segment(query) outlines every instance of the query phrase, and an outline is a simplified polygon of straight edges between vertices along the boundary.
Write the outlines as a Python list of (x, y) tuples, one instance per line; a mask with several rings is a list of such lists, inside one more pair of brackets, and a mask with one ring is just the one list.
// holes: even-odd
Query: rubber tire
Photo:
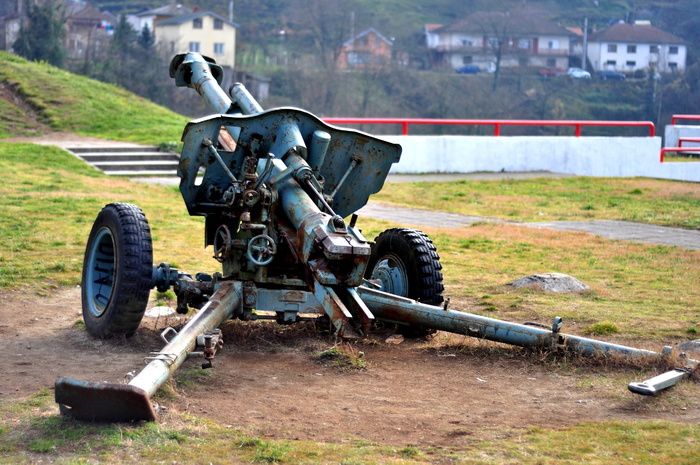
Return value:
[[(377, 265), (388, 259), (396, 262), (405, 279), (406, 288), (392, 289), (386, 289), (387, 292), (413, 299), (425, 304), (439, 306), (444, 302), (443, 291), (444, 291), (442, 269), (438, 253), (431, 239), (422, 231), (406, 228), (393, 228), (385, 231), (375, 238), (365, 277), (369, 279), (379, 279)], [(419, 328), (403, 325), (398, 325), (399, 332), (410, 337), (421, 337), (433, 334), (435, 330)]]
[(142, 210), (135, 205), (123, 203), (113, 203), (105, 206), (98, 215), (92, 227), (86, 248), (83, 266), (81, 291), (83, 317), (86, 328), (90, 334), (100, 338), (109, 338), (117, 336), (129, 337), (134, 334), (142, 319), (148, 302), (153, 270), (151, 229)]

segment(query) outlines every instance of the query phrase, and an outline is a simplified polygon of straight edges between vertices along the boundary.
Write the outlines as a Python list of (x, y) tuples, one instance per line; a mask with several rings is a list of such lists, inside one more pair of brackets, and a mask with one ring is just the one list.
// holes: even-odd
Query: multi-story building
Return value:
[(94, 60), (96, 56), (108, 50), (110, 41), (117, 19), (109, 13), (102, 12), (91, 6), (88, 2), (78, 1), (66, 2), (65, 12), (67, 32), (65, 42), (67, 54), (67, 65), (74, 66)]
[(494, 70), (500, 54), (500, 67), (545, 67), (546, 66), (568, 68), (573, 39), (577, 36), (575, 32), (557, 24), (532, 15), (522, 14), (510, 14), (502, 12), (476, 12), (447, 26), (429, 25), (425, 30), (430, 66), (435, 67), (446, 67), (458, 69), (466, 65), (476, 65), (485, 70)]
[(687, 48), (686, 42), (678, 37), (655, 27), (648, 21), (638, 21), (632, 24), (628, 23), (613, 24), (609, 27), (593, 33), (589, 36), (587, 50), (589, 62), (595, 71), (612, 70), (623, 72), (633, 72), (639, 70), (662, 73), (680, 71), (684, 71), (686, 66)]

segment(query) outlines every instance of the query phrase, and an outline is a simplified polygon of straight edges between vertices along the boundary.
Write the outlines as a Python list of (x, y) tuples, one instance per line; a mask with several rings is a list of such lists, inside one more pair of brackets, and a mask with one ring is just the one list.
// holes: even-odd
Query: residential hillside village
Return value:
[[(643, 70), (665, 73), (685, 70), (687, 52), (685, 41), (655, 27), (648, 21), (637, 21), (633, 23), (617, 23), (586, 36), (580, 28), (565, 27), (535, 16), (520, 16), (513, 18), (502, 12), (477, 12), (450, 25), (426, 25), (425, 33), (428, 52), (431, 66), (448, 66), (455, 69), (474, 63), (483, 69), (495, 71), (496, 53), (502, 53), (500, 67), (558, 67), (563, 69), (574, 66), (595, 71), (611, 70), (628, 73)], [(581, 63), (586, 60), (585, 66)]]
[[(163, 1), (121, 15), (117, 7), (102, 10), (90, 2), (75, 0), (51, 0), (60, 4), (64, 22), (65, 69), (116, 84), (177, 111), (186, 112), (192, 105), (189, 95), (176, 92), (167, 75), (167, 65), (174, 54), (191, 51), (210, 57), (224, 67), (225, 87), (236, 81), (243, 82), (257, 99), (264, 102), (274, 94), (271, 104), (300, 106), (325, 115), (392, 116), (398, 113), (418, 117), (600, 118), (661, 119), (661, 86), (682, 78), (692, 60), (691, 43), (656, 26), (653, 20), (629, 17), (591, 24), (566, 25), (546, 19), (544, 10), (535, 8), (511, 13), (505, 10), (468, 12), (444, 24), (426, 24), (395, 38), (396, 29), (370, 15), (343, 10), (341, 2), (333, 2), (335, 10), (326, 10), (316, 19), (303, 12), (292, 18), (289, 7), (268, 1), (267, 17), (239, 13), (234, 20), (233, 2), (229, 0), (229, 13), (221, 14), (226, 1), (202, 2), (208, 7), (217, 5), (217, 13), (195, 6)], [(595, 101), (578, 104), (550, 85), (526, 83), (531, 89), (521, 89), (525, 80), (560, 77), (549, 81), (576, 81), (580, 78), (615, 79), (642, 82), (652, 77), (662, 84), (649, 90), (639, 88), (635, 97), (626, 96), (626, 101), (608, 102), (606, 111)], [(119, 76), (121, 64), (101, 64), (116, 52), (112, 38), (122, 22), (126, 20), (135, 33), (152, 37), (154, 45), (136, 66), (158, 68), (136, 88), (130, 86), (131, 75)], [(13, 52), (22, 28), (29, 27), (27, 10), (39, 0), (3, 0), (0, 4), (0, 49)], [(425, 86), (424, 92), (451, 93), (438, 99), (411, 97), (408, 88), (416, 85)], [(484, 85), (480, 90), (472, 89), (470, 98), (455, 94), (456, 87), (468, 84), (464, 79)], [(501, 88), (520, 92), (517, 97), (483, 92), (488, 88), (495, 92), (501, 81)], [(382, 80), (383, 90), (378, 86), (377, 73), (393, 73), (394, 78)], [(441, 76), (463, 77), (462, 83), (443, 82)], [(465, 74), (481, 74), (482, 79), (471, 79)], [(418, 79), (410, 73), (431, 72)], [(470, 104), (473, 98), (485, 100), (479, 105)], [(249, 34), (241, 41), (242, 30)], [(262, 19), (264, 26), (253, 23)]]
[[(581, 28), (565, 27), (536, 16), (512, 16), (504, 12), (477, 12), (448, 25), (426, 24), (424, 34), (428, 67), (460, 69), (466, 65), (476, 65), (482, 71), (494, 71), (498, 61), (500, 67), (554, 67), (565, 69), (574, 65), (593, 72), (608, 70), (630, 73), (641, 70), (663, 73), (681, 71), (686, 68), (687, 44), (683, 39), (655, 27), (650, 21), (620, 22), (586, 35)], [(127, 15), (127, 19), (136, 32), (148, 27), (153, 34), (162, 53), (170, 55), (184, 51), (194, 51), (213, 58), (222, 65), (233, 69), (236, 61), (236, 31), (239, 26), (232, 17), (226, 18), (214, 13), (173, 3)], [(64, 0), (67, 32), (65, 42), (69, 60), (82, 61), (104, 48), (119, 18), (111, 13), (94, 8), (88, 1)], [(338, 68), (364, 68), (385, 66), (392, 62), (399, 65), (408, 65), (408, 60), (400, 54), (392, 54), (393, 41), (373, 27), (358, 28), (358, 33), (344, 40), (336, 60)], [(11, 51), (26, 17), (26, 0), (3, 1), (0, 22), (0, 48)]]

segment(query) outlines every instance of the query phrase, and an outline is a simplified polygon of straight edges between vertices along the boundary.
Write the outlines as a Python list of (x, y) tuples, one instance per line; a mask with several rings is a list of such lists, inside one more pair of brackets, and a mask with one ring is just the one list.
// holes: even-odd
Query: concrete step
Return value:
[(83, 146), (81, 147), (69, 147), (68, 150), (75, 154), (80, 154), (93, 152), (108, 153), (144, 152), (160, 152), (159, 147), (157, 146)]
[(107, 162), (111, 161), (120, 162), (155, 161), (179, 161), (179, 158), (177, 154), (169, 152), (141, 152), (119, 153), (99, 153), (91, 152), (79, 154), (79, 157), (92, 164), (102, 162)]
[(129, 161), (108, 161), (93, 163), (90, 164), (103, 171), (159, 171), (170, 170), (174, 173), (177, 169), (178, 161), (143, 160), (137, 162)]
[(179, 179), (176, 170), (169, 169), (171, 170), (132, 170), (128, 171), (122, 170), (112, 170), (104, 171), (105, 174), (113, 176), (126, 176), (130, 178), (133, 177), (150, 177), (173, 178), (175, 181), (172, 183), (168, 183), (164, 185), (179, 185)]
[(156, 146), (83, 146), (66, 149), (88, 163), (107, 174), (124, 176), (143, 175), (176, 176), (179, 161), (179, 154), (172, 152), (160, 152)]

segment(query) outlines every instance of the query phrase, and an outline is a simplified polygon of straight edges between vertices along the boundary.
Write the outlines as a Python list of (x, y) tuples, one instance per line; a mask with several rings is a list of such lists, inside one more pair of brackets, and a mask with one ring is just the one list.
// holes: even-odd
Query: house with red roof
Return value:
[(390, 63), (392, 56), (392, 52), (393, 42), (384, 36), (375, 29), (370, 27), (344, 42), (340, 53), (337, 60), (338, 67), (342, 69), (348, 68), (355, 69), (361, 69), (376, 68), (384, 66)]

